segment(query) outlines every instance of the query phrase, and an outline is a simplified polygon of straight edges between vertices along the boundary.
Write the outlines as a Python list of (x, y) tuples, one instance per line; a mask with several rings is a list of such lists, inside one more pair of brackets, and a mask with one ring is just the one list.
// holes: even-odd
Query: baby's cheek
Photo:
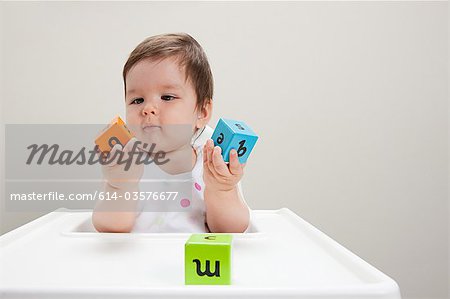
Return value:
[(131, 121), (127, 118), (126, 125), (132, 133), (136, 135), (140, 133), (138, 129), (140, 128), (140, 125), (135, 122)]
[(142, 143), (141, 145), (144, 145), (142, 144), (144, 143), (148, 143), (148, 141), (147, 141), (145, 136), (143, 135), (142, 131), (137, 129), (131, 128), (130, 129), (134, 135), (137, 139), (138, 140)]

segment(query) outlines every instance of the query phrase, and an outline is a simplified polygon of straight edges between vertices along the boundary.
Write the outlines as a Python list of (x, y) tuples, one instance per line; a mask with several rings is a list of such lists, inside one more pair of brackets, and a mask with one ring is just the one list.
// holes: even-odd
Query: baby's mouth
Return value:
[(160, 130), (161, 128), (160, 126), (152, 125), (148, 125), (143, 127), (143, 131), (147, 133), (152, 133)]

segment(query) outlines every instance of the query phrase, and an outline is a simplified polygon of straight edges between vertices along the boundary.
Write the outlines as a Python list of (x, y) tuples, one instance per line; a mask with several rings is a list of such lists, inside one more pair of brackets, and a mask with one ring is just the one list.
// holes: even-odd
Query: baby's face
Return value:
[(196, 93), (190, 81), (185, 81), (184, 69), (180, 67), (173, 56), (159, 61), (149, 60), (142, 60), (132, 67), (126, 76), (126, 93), (125, 97), (127, 126), (135, 133), (138, 140), (148, 144), (156, 143), (158, 150), (171, 151), (190, 143), (197, 119), (196, 102)]

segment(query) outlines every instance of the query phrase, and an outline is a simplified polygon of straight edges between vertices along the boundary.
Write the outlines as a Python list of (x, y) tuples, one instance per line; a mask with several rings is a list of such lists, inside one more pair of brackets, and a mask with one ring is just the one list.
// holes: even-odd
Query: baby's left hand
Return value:
[(237, 152), (234, 148), (230, 151), (229, 164), (227, 165), (224, 161), (221, 155), (221, 148), (218, 146), (214, 146), (213, 140), (208, 139), (203, 149), (203, 166), (204, 172), (203, 177), (205, 185), (213, 191), (229, 191), (236, 187), (243, 175), (243, 171), (245, 164), (240, 164), (237, 154)]

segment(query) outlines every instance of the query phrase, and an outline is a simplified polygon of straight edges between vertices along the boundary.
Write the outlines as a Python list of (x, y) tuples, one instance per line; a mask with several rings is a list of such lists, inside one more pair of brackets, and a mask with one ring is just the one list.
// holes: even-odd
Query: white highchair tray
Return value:
[(400, 299), (400, 292), (396, 282), (349, 251), (286, 208), (278, 210), (252, 210), (252, 228), (247, 234), (233, 234), (232, 286), (184, 285), (184, 245), (190, 234), (169, 233), (165, 234), (135, 233), (130, 234), (114, 233), (97, 233), (91, 223), (91, 211), (59, 209), (10, 232), (0, 236), (0, 298), (197, 298), (201, 296), (231, 298), (280, 298), (284, 297), (307, 298), (317, 298)]

